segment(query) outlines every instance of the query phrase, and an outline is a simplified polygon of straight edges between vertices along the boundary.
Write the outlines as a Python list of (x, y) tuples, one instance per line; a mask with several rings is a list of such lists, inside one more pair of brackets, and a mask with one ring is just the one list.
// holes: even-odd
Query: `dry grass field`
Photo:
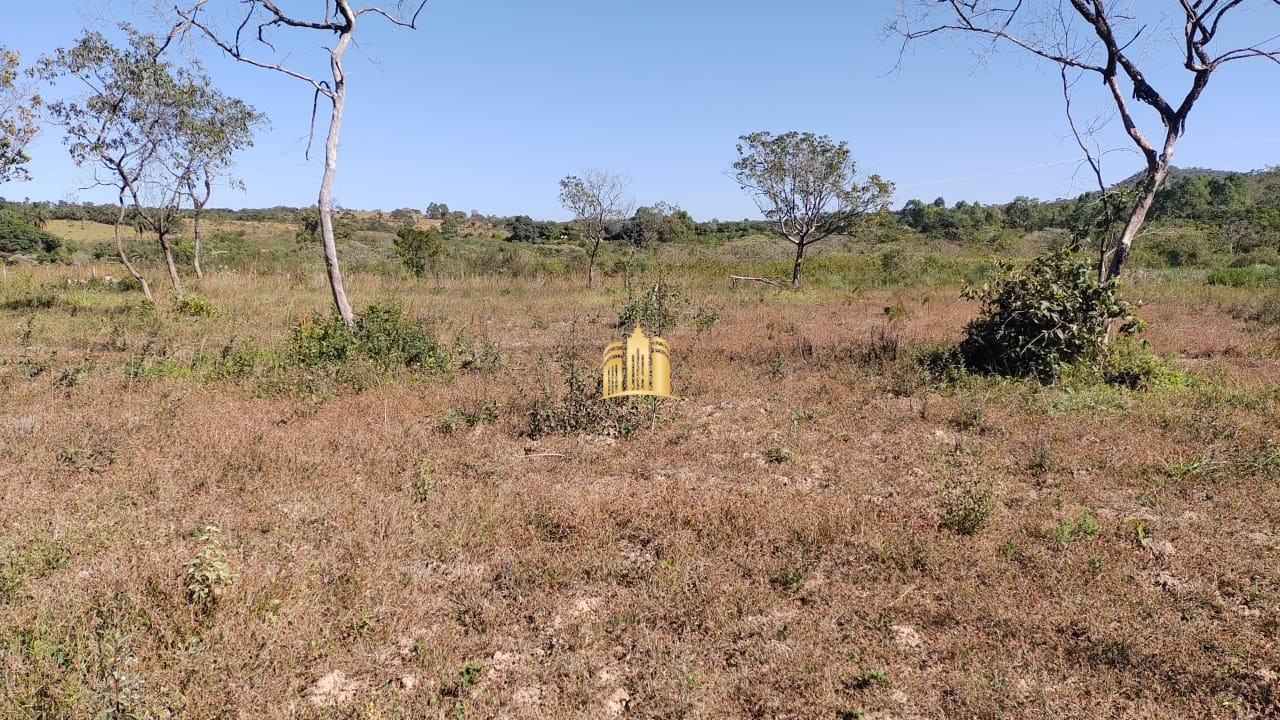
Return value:
[(0, 293), (0, 717), (13, 718), (1259, 718), (1280, 716), (1280, 363), (1274, 331), (1233, 318), (1231, 308), (1253, 301), (1243, 290), (1138, 284), (1150, 344), (1173, 368), (1158, 385), (1134, 391), (1077, 378), (1050, 385), (976, 377), (933, 379), (910, 360), (920, 348), (956, 339), (976, 308), (951, 289), (729, 288), (720, 280), (686, 281), (685, 295), (718, 312), (718, 322), (684, 323), (665, 335), (674, 349), (674, 400), (644, 410), (620, 432), (529, 435), (528, 411), (563, 387), (558, 375), (567, 352), (596, 384), (601, 349), (617, 335), (618, 280), (594, 292), (562, 279), (398, 280), (354, 273), (349, 290), (359, 305), (388, 299), (429, 322), (453, 354), (449, 371), (382, 369), (365, 360), (309, 370), (282, 361), (294, 322), (326, 310), (323, 278), (220, 272), (198, 288), (214, 312), (194, 317), (91, 282), (83, 268), (8, 269)]

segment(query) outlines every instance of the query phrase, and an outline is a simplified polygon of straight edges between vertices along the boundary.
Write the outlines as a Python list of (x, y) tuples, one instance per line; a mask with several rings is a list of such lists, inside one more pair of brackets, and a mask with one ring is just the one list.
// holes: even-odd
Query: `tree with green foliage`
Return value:
[(847, 142), (835, 142), (828, 136), (794, 132), (775, 135), (766, 131), (740, 136), (737, 148), (739, 159), (733, 164), (733, 177), (752, 197), (763, 214), (784, 237), (796, 247), (791, 284), (800, 285), (804, 255), (809, 246), (837, 234), (850, 234), (863, 227), (872, 214), (885, 211), (893, 191), (893, 185), (874, 174), (861, 181)]
[(47, 256), (57, 251), (62, 245), (61, 239), (54, 235), (34, 227), (7, 211), (0, 212), (0, 253), (34, 256), (41, 255)]
[(242, 183), (230, 175), (236, 153), (252, 145), (254, 129), (266, 122), (265, 116), (238, 98), (229, 97), (208, 84), (194, 87), (181, 107), (173, 151), (176, 160), (173, 164), (175, 182), (193, 205), (193, 267), (197, 280), (203, 280), (202, 253), (202, 213), (211, 197), (214, 185), (221, 181), (235, 187), (244, 187)]
[(508, 220), (507, 224), (507, 228), (509, 232), (508, 240), (514, 242), (521, 242), (532, 243), (538, 241), (538, 236), (537, 227), (534, 220), (530, 216), (524, 215), (517, 215)]
[(444, 239), (439, 231), (432, 229), (423, 229), (409, 224), (398, 229), (393, 243), (398, 256), (415, 277), (424, 277), (429, 268), (434, 271), (437, 259), (443, 251)]
[(19, 54), (0, 44), (0, 183), (15, 180), (25, 180), (30, 178), (26, 165), (30, 158), (25, 152), (26, 148), (39, 132), (37, 110), (41, 104), (40, 96), (20, 83)]
[[(117, 47), (96, 31), (86, 31), (71, 48), (60, 48), (38, 62), (39, 76), (52, 83), (64, 78), (74, 78), (85, 91), (79, 99), (60, 99), (48, 105), (49, 115), (65, 132), (64, 139), (77, 166), (93, 166), (95, 182), (116, 189), (118, 207), (114, 225), (115, 242), (120, 260), (138, 282), (146, 299), (154, 300), (148, 282), (126, 253), (121, 229), (126, 217), (126, 199), (132, 200), (134, 212), (165, 241), (165, 232), (177, 222), (177, 213), (168, 202), (152, 213), (146, 201), (164, 193), (153, 193), (157, 179), (169, 171), (163, 166), (162, 141), (174, 133), (175, 99), (193, 81), (181, 71), (176, 79), (169, 65), (160, 58), (166, 43), (122, 25), (128, 40), (126, 47)], [(176, 292), (181, 290), (170, 252), (165, 253)]]

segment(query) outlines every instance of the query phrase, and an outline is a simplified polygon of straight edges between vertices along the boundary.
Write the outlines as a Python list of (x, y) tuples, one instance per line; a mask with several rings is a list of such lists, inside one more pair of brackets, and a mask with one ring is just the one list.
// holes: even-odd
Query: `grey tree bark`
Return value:
[(120, 261), (140, 285), (143, 295), (147, 301), (154, 303), (154, 298), (148, 282), (128, 257), (123, 242), (121, 227), (126, 213), (125, 196), (122, 188), (118, 198), (118, 214), (114, 226), (114, 239)]

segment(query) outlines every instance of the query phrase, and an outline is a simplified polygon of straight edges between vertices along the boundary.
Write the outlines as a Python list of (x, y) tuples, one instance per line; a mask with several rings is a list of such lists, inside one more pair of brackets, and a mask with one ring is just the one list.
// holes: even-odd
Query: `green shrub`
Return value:
[(954, 477), (948, 479), (939, 491), (938, 504), (941, 525), (961, 535), (973, 535), (983, 529), (989, 521), (993, 510), (993, 500), (989, 483), (969, 478), (960, 478)]
[(438, 258), (443, 250), (443, 237), (440, 232), (434, 229), (424, 229), (409, 225), (397, 229), (393, 242), (396, 252), (406, 267), (415, 277), (423, 277), (429, 269), (434, 269)]
[(303, 317), (292, 329), (289, 340), (289, 354), (298, 363), (308, 367), (319, 367), (344, 362), (354, 353), (355, 338), (335, 314), (325, 317)]
[[(1020, 270), (1004, 263), (996, 278), (980, 287), (966, 287), (964, 297), (979, 300), (983, 306), (979, 316), (968, 324), (959, 351), (965, 365), (975, 371), (1014, 376), (1033, 376), (1043, 380), (1051, 380), (1063, 365), (1094, 358), (1105, 345), (1109, 322), (1130, 316), (1130, 304), (1117, 297), (1115, 279), (1100, 282), (1089, 262), (1074, 258), (1068, 249), (1056, 248), (1038, 257)], [(1131, 318), (1118, 328), (1121, 336), (1137, 332), (1139, 323)]]
[(0, 216), (0, 253), (12, 253), (32, 255), (41, 254), (48, 255), (57, 251), (62, 245), (62, 240), (53, 234), (37, 229), (13, 216)]
[(1275, 284), (1277, 277), (1277, 268), (1262, 264), (1245, 267), (1212, 268), (1206, 275), (1206, 284), (1234, 287), (1255, 287)]
[(298, 363), (308, 367), (319, 367), (341, 363), (359, 354), (380, 367), (419, 367), (437, 371), (447, 370), (449, 366), (448, 352), (427, 329), (407, 316), (397, 306), (374, 303), (356, 316), (354, 328), (348, 330), (335, 314), (324, 318), (303, 318), (293, 327), (289, 342), (289, 354)]
[(630, 289), (627, 298), (619, 307), (616, 328), (631, 328), (638, 325), (653, 335), (664, 335), (682, 323), (689, 322), (700, 335), (716, 325), (720, 319), (719, 309), (713, 306), (697, 303), (677, 286), (660, 277), (651, 287), (637, 294)]
[(588, 433), (629, 438), (642, 421), (642, 410), (636, 398), (620, 398), (602, 399), (597, 396), (600, 388), (597, 374), (583, 368), (571, 354), (563, 351), (559, 364), (564, 390), (557, 395), (544, 381), (542, 389), (526, 413), (528, 435), (533, 438), (553, 434)]
[(236, 578), (236, 574), (227, 562), (225, 554), (218, 540), (221, 530), (217, 524), (209, 524), (203, 528), (199, 537), (202, 546), (195, 556), (184, 565), (184, 582), (187, 600), (201, 612), (207, 615), (213, 611), (226, 588), (233, 584)]
[(175, 312), (179, 314), (194, 317), (211, 317), (217, 313), (217, 307), (213, 302), (197, 294), (190, 294), (182, 296), (178, 299), (174, 307)]
[(446, 370), (448, 366), (447, 354), (435, 337), (393, 305), (380, 305), (375, 303), (370, 305), (356, 318), (354, 337), (358, 349), (374, 363), (383, 366), (423, 367), (432, 370)]

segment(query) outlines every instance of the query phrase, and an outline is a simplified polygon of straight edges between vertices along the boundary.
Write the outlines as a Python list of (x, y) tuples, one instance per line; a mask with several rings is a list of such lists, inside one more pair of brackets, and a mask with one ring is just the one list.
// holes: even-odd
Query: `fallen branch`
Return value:
[(566, 456), (560, 453), (548, 452), (546, 453), (531, 453), (522, 455), (516, 457), (525, 458), (555, 457), (564, 457)]
[(771, 278), (733, 275), (729, 275), (731, 282), (731, 287), (736, 287), (737, 281), (741, 280), (746, 281), (752, 281), (759, 282), (779, 287), (784, 287), (784, 283)]

